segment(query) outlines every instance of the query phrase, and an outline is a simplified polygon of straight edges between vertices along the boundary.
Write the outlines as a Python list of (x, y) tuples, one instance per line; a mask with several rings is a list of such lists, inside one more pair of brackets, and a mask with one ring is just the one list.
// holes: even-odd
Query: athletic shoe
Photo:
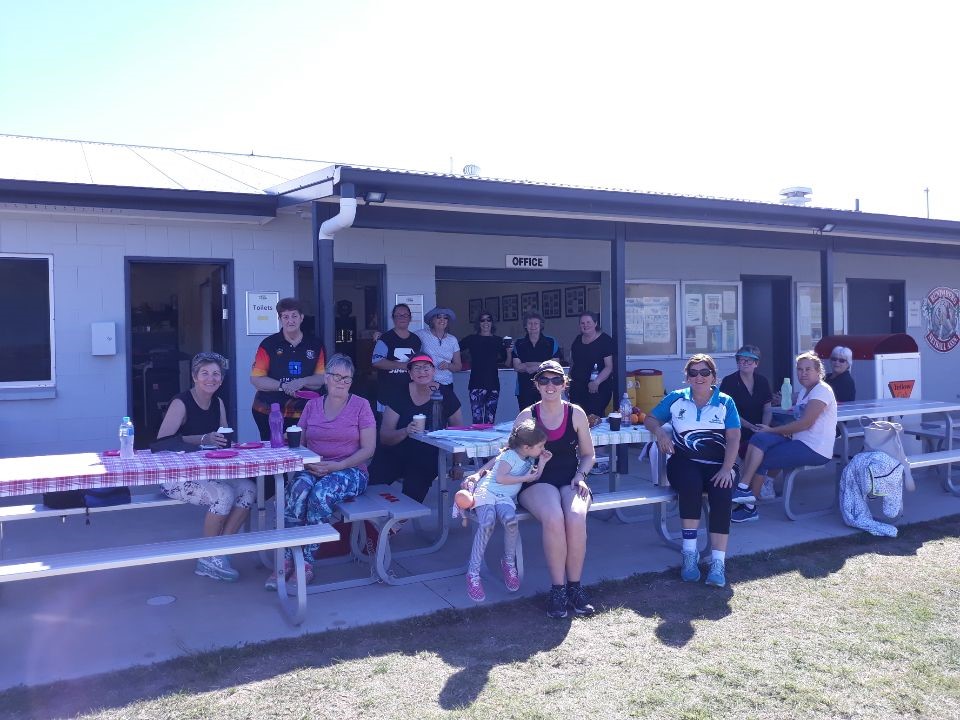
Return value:
[[(267, 578), (264, 586), (267, 591), (276, 591), (278, 586), (278, 574), (276, 570)], [(294, 575), (294, 566), (292, 560), (286, 559), (284, 563), (284, 577), (288, 582)]]
[(685, 582), (695, 582), (699, 581), (701, 574), (698, 562), (698, 553), (695, 549), (691, 551), (682, 551), (681, 580)]
[(567, 610), (568, 600), (565, 586), (556, 588), (551, 587), (548, 595), (547, 604), (547, 616), (554, 619), (561, 619), (567, 617)]
[(483, 602), (485, 599), (485, 593), (483, 589), (479, 574), (467, 573), (466, 575), (467, 593), (471, 600), (475, 602)]
[(765, 477), (760, 492), (759, 500), (772, 500), (776, 498), (776, 494), (773, 482), (773, 478), (769, 477)]
[(752, 504), (756, 502), (756, 498), (751, 488), (744, 490), (736, 486), (733, 489), (731, 499), (733, 503), (740, 504)]
[(501, 568), (506, 588), (509, 592), (515, 592), (519, 590), (521, 581), (519, 575), (515, 562), (511, 563), (505, 558), (501, 558)]
[(209, 556), (211, 557), (199, 558), (195, 570), (195, 574), (212, 578), (218, 580), (229, 582), (235, 582), (239, 580), (239, 572), (232, 568), (231, 564), (226, 556)]
[[(312, 564), (305, 560), (304, 565), (304, 571), (305, 585), (309, 585), (314, 580), (314, 572)], [(291, 562), (291, 570), (288, 579), (291, 588), (296, 591), (297, 587), (296, 578), (296, 573), (292, 561)]]
[(595, 608), (589, 601), (588, 596), (584, 588), (580, 585), (573, 586), (567, 585), (567, 592), (568, 602), (576, 615), (585, 616), (591, 615), (595, 612)]
[(726, 583), (725, 576), (725, 568), (724, 561), (717, 559), (713, 559), (710, 564), (710, 568), (705, 581), (706, 584), (717, 587), (724, 587)]
[(759, 519), (759, 514), (757, 508), (755, 507), (751, 509), (742, 503), (732, 510), (731, 522), (740, 523), (756, 521)]

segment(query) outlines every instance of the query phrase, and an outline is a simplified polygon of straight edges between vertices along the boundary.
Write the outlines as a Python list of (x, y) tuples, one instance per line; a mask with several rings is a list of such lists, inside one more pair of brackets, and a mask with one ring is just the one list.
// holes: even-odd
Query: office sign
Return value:
[(548, 269), (548, 256), (509, 255), (506, 255), (506, 267), (514, 269)]

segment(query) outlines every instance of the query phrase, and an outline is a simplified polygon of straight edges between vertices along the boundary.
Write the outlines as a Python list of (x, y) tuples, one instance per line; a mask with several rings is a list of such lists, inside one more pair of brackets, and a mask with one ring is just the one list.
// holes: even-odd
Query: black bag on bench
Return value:
[(97, 508), (131, 503), (131, 496), (129, 487), (125, 486), (120, 487), (96, 488), (43, 493), (43, 503), (46, 507), (54, 509)]

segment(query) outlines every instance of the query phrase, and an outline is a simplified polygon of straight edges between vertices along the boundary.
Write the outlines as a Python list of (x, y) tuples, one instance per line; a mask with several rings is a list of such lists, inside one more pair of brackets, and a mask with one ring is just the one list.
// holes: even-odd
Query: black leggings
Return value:
[(678, 494), (680, 518), (690, 520), (699, 519), (701, 514), (702, 496), (705, 492), (708, 496), (709, 514), (709, 532), (728, 535), (730, 526), (732, 487), (736, 485), (740, 478), (740, 468), (734, 464), (734, 475), (733, 486), (726, 488), (717, 487), (710, 481), (720, 468), (719, 464), (698, 463), (674, 453), (667, 461), (667, 475), (670, 484)]
[(422, 503), (437, 476), (438, 464), (438, 449), (409, 438), (394, 446), (380, 445), (371, 464), (369, 485), (381, 485), (390, 484), (402, 478), (402, 494)]

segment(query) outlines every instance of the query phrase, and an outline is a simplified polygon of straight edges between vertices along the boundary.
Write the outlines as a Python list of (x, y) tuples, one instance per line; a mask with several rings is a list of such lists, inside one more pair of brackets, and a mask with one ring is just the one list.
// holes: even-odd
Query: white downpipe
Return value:
[(337, 215), (324, 221), (321, 225), (319, 231), (319, 239), (332, 239), (337, 232), (352, 226), (356, 215), (357, 201), (356, 197), (340, 197), (340, 210)]

